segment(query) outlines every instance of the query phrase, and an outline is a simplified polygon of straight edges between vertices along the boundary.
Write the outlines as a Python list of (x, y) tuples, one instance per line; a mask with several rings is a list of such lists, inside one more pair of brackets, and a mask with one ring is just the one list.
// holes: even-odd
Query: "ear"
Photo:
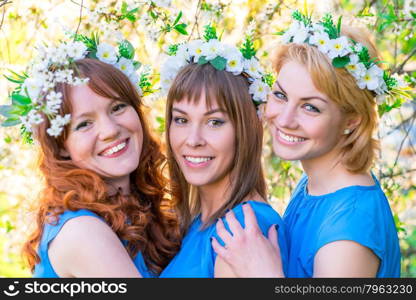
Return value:
[(348, 129), (352, 132), (353, 131), (358, 127), (361, 122), (362, 119), (361, 116), (349, 116), (351, 117), (347, 117), (344, 127), (344, 129)]
[(69, 152), (65, 149), (61, 148), (59, 154), (62, 158), (69, 159), (71, 159)]

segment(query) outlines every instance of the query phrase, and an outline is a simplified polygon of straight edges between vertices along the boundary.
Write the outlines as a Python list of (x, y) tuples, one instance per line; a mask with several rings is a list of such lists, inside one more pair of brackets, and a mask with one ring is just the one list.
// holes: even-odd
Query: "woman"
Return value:
[[(40, 147), (40, 168), (45, 180), (45, 187), (39, 202), (35, 229), (24, 246), (24, 252), (35, 277), (152, 277), (160, 273), (177, 250), (178, 242), (176, 222), (168, 208), (165, 192), (166, 181), (161, 170), (164, 159), (159, 144), (151, 134), (136, 84), (128, 78), (134, 78), (134, 69), (123, 68), (123, 64), (133, 64), (107, 45), (84, 46), (81, 42), (64, 44), (53, 51), (44, 51), (42, 61), (47, 64), (37, 66), (33, 76), (23, 84), (21, 96), (30, 98), (29, 114), (22, 117), (26, 132), (32, 128)], [(47, 93), (37, 93), (35, 82), (31, 78), (43, 78), (56, 80), (48, 85), (43, 83)], [(65, 47), (66, 51), (59, 54), (60, 47)], [(131, 59), (132, 55), (123, 53)]]
[[(344, 28), (341, 35), (327, 17), (327, 22), (318, 24), (304, 23), (298, 20), (284, 36), (288, 44), (280, 46), (275, 57), (274, 67), (278, 75), (266, 108), (266, 114), (273, 139), (274, 154), (285, 160), (300, 160), (305, 173), (298, 184), (284, 215), (289, 247), (288, 277), (398, 277), (400, 273), (400, 248), (392, 214), (387, 200), (377, 180), (370, 171), (379, 143), (372, 137), (377, 126), (377, 108), (375, 97), (393, 88), (384, 78), (383, 73), (370, 59), (377, 57), (376, 48), (361, 31)], [(231, 236), (220, 227), (218, 233), (227, 246), (226, 249), (213, 240), (213, 246), (220, 257), (240, 276), (268, 274), (280, 267), (275, 248), (255, 230), (248, 231), (241, 228), (230, 215), (236, 231)], [(246, 207), (247, 221), (253, 228), (255, 220), (250, 208)], [(258, 256), (265, 260), (260, 266), (252, 263)], [(346, 45), (347, 37), (353, 41)], [(298, 35), (303, 30), (304, 36)], [(345, 64), (339, 63), (344, 58)]]
[[(182, 47), (170, 61), (178, 62), (178, 56), (185, 58), (179, 72), (175, 75), (167, 97), (166, 120), (167, 153), (174, 201), (181, 223), (181, 229), (184, 234), (180, 250), (159, 277), (232, 277), (236, 275), (215, 254), (211, 245), (211, 238), (216, 236), (215, 221), (219, 218), (223, 218), (227, 210), (234, 211), (238, 219), (242, 222), (242, 203), (248, 201), (252, 205), (259, 222), (262, 233), (267, 235), (267, 229), (272, 225), (277, 225), (282, 256), (285, 262), (286, 256), (285, 236), (280, 217), (266, 201), (266, 187), (261, 165), (262, 125), (257, 114), (252, 92), (248, 78), (252, 78), (242, 69), (231, 72), (226, 67), (234, 57), (240, 64), (244, 62), (242, 55), (238, 50), (222, 43), (214, 37), (205, 41), (196, 41)], [(223, 68), (214, 62), (224, 59)], [(212, 55), (212, 49), (223, 49)], [(194, 59), (197, 54), (203, 59)], [(231, 51), (234, 56), (227, 56)]]

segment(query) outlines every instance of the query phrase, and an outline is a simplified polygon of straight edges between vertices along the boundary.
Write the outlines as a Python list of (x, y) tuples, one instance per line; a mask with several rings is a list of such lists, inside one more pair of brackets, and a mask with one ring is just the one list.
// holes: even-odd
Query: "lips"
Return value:
[(275, 138), (279, 140), (281, 142), (285, 144), (298, 144), (306, 141), (308, 139), (306, 138), (295, 135), (288, 134), (276, 128), (275, 134)]
[(120, 155), (126, 151), (128, 147), (129, 141), (129, 137), (128, 139), (120, 140), (114, 143), (107, 147), (98, 154), (100, 156), (112, 158), (110, 157), (116, 157)]
[(196, 156), (184, 155), (183, 157), (186, 165), (190, 167), (204, 167), (208, 165), (215, 157), (211, 156)]

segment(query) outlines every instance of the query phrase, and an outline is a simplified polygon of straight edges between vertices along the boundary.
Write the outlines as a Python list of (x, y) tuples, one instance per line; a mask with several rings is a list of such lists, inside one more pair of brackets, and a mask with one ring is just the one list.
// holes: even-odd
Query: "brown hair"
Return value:
[[(353, 132), (347, 136), (343, 136), (340, 145), (342, 155), (341, 162), (350, 172), (359, 173), (368, 171), (374, 161), (378, 147), (378, 141), (372, 137), (378, 125), (378, 120), (377, 107), (374, 93), (366, 89), (360, 89), (355, 78), (348, 72), (346, 68), (335, 68), (327, 55), (319, 51), (316, 47), (305, 44), (298, 44), (293, 43), (280, 46), (274, 56), (274, 68), (277, 73), (287, 61), (293, 60), (305, 66), (308, 70), (315, 86), (318, 90), (326, 95), (338, 105), (343, 113), (347, 116), (356, 117), (360, 117), (360, 122)], [(372, 58), (378, 58), (378, 54), (374, 45), (365, 31), (345, 26), (343, 26), (342, 34), (367, 47)]]
[(236, 76), (226, 71), (218, 71), (208, 64), (203, 65), (191, 64), (181, 69), (174, 80), (167, 97), (166, 112), (166, 125), (167, 155), (171, 181), (172, 196), (181, 221), (181, 230), (186, 231), (192, 220), (200, 211), (200, 201), (197, 190), (186, 181), (175, 159), (170, 146), (169, 134), (172, 117), (172, 107), (174, 102), (187, 101), (198, 103), (203, 93), (208, 108), (216, 101), (220, 108), (226, 111), (235, 129), (235, 153), (230, 172), (231, 176), (231, 197), (225, 201), (224, 205), (210, 217), (204, 225), (206, 227), (225, 214), (226, 210), (232, 208), (253, 192), (257, 192), (261, 197), (266, 198), (266, 186), (261, 163), (263, 131), (261, 122), (257, 116), (256, 109), (248, 92), (249, 86), (247, 79), (241, 75)]
[[(40, 260), (37, 251), (45, 223), (50, 223), (66, 210), (87, 209), (102, 217), (120, 239), (127, 241), (126, 249), (133, 259), (140, 250), (150, 270), (157, 274), (164, 268), (176, 252), (178, 248), (178, 231), (176, 219), (169, 206), (169, 201), (165, 198), (166, 192), (166, 180), (162, 173), (162, 167), (165, 162), (165, 157), (161, 152), (159, 143), (151, 134), (148, 122), (145, 118), (144, 109), (140, 96), (130, 81), (122, 72), (110, 65), (93, 59), (83, 59), (76, 62), (74, 71), (80, 75), (89, 78), (88, 86), (96, 93), (104, 97), (122, 101), (132, 106), (138, 114), (143, 129), (143, 145), (139, 165), (130, 175), (132, 194), (123, 197), (120, 192), (110, 197), (108, 193), (108, 187), (102, 178), (93, 171), (76, 167), (71, 161), (60, 156), (60, 150), (68, 134), (68, 125), (62, 134), (57, 139), (46, 134), (46, 129), (50, 126), (49, 122), (42, 123), (36, 131), (41, 153), (39, 160), (39, 167), (45, 179), (46, 185), (40, 199), (37, 215), (37, 227), (24, 245), (23, 251), (32, 270)], [(62, 115), (71, 112), (70, 93), (71, 88), (66, 83), (55, 88), (63, 94), (63, 102), (60, 113)]]

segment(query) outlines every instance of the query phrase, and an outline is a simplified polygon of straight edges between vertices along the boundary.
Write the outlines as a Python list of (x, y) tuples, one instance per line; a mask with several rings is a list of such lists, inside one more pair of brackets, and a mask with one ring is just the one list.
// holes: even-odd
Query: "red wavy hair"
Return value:
[[(114, 196), (108, 196), (108, 188), (103, 179), (93, 171), (76, 167), (69, 159), (61, 156), (60, 151), (68, 134), (67, 127), (59, 138), (50, 137), (45, 131), (50, 125), (48, 121), (40, 124), (36, 131), (36, 138), (39, 142), (41, 150), (39, 161), (39, 167), (45, 179), (46, 184), (41, 196), (37, 210), (36, 228), (23, 246), (23, 253), (32, 271), (40, 259), (37, 250), (46, 223), (53, 223), (66, 210), (87, 209), (102, 217), (120, 239), (127, 241), (126, 249), (132, 258), (141, 251), (147, 265), (152, 272), (156, 274), (160, 273), (177, 251), (179, 247), (179, 233), (176, 218), (170, 206), (170, 200), (166, 198), (167, 192), (167, 181), (163, 174), (163, 167), (166, 161), (159, 143), (151, 134), (150, 129), (143, 112), (144, 108), (139, 95), (130, 81), (122, 72), (110, 65), (93, 59), (82, 59), (75, 63), (74, 71), (80, 76), (89, 77), (88, 86), (96, 93), (104, 97), (122, 101), (134, 107), (140, 119), (143, 132), (143, 145), (139, 165), (135, 171), (130, 175), (131, 195), (125, 196), (118, 193)], [(70, 86), (63, 84), (55, 89), (63, 94), (63, 103), (59, 114), (71, 113), (70, 92)]]

